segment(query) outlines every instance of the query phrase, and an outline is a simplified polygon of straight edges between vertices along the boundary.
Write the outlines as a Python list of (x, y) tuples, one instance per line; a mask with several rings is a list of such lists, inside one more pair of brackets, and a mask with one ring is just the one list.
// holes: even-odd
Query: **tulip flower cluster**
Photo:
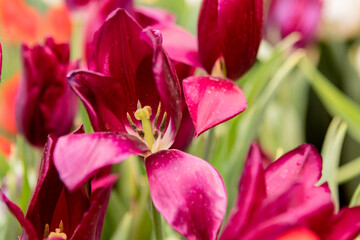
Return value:
[[(18, 141), (12, 153), (15, 143), (8, 144), (5, 152), (0, 145), (0, 152), (7, 156), (26, 156), (26, 149), (33, 149), (35, 156), (42, 154), (40, 162), (34, 163), (25, 157), (22, 169), (26, 172), (29, 164), (39, 166), (37, 180), (27, 204), (19, 203), (11, 190), (10, 177), (0, 171), (0, 179), (5, 179), (0, 186), (0, 201), (17, 220), (22, 229), (18, 239), (26, 240), (57, 239), (84, 239), (97, 240), (110, 238), (115, 239), (162, 239), (169, 231), (176, 240), (180, 235), (189, 240), (322, 239), (355, 239), (360, 233), (360, 206), (338, 208), (327, 172), (328, 164), (312, 144), (302, 144), (273, 161), (257, 143), (252, 143), (258, 125), (237, 123), (243, 119), (258, 122), (266, 102), (271, 100), (266, 89), (263, 96), (259, 94), (266, 85), (268, 91), (275, 91), (277, 83), (267, 85), (262, 81), (281, 57), (262, 64), (257, 57), (265, 28), (265, 39), (295, 46), (292, 51), (273, 49), (274, 56), (281, 53), (287, 68), (286, 58), (293, 59), (306, 50), (298, 50), (314, 40), (322, 9), (322, 0), (271, 0), (267, 9), (262, 0), (202, 0), (197, 25), (197, 37), (178, 25), (173, 14), (163, 9), (136, 5), (130, 0), (67, 0), (60, 4), (70, 13), (62, 20), (71, 21), (70, 12), (83, 28), (74, 28), (77, 44), (68, 42), (70, 36), (53, 34), (53, 27), (38, 27), (40, 33), (23, 40), (20, 53), (21, 70), (15, 75), (14, 93), (10, 97), (0, 96), (14, 117), (4, 117), (0, 108), (0, 130)], [(0, 0), (0, 6), (4, 6), (1, 25), (14, 27), (17, 36), (28, 36), (32, 25), (10, 19), (22, 19), (20, 15), (5, 17), (12, 11), (12, 6), (20, 6), (26, 16), (37, 16), (25, 2), (18, 0), (13, 5)], [(219, 142), (213, 143), (214, 127), (221, 125), (216, 129), (229, 128), (227, 142), (235, 148), (245, 149), (242, 155), (221, 154), (225, 152), (238, 153)], [(7, 51), (17, 38), (9, 38), (2, 49), (0, 44), (0, 77), (8, 67)], [(205, 152), (203, 160), (190, 146), (194, 137)], [(293, 32), (300, 32), (300, 38), (290, 44), (282, 39)], [(229, 178), (240, 180), (236, 199), (234, 194)], [(73, 48), (81, 49), (80, 60), (71, 61)], [(145, 232), (150, 223), (152, 230), (148, 236), (134, 234), (139, 228)], [(43, 42), (33, 45), (45, 32), (51, 34)], [(287, 71), (283, 69), (273, 79), (283, 78)], [(245, 141), (236, 141), (238, 133), (248, 137)], [(151, 204), (139, 205), (142, 199), (151, 200)], [(26, 176), (23, 186), (32, 187)], [(212, 161), (207, 153), (213, 153), (217, 160)], [(149, 211), (152, 215), (152, 220), (145, 219)], [(336, 143), (341, 134), (333, 134)], [(6, 162), (8, 172), (13, 164)], [(239, 115), (230, 126), (229, 120)], [(348, 104), (347, 99), (341, 98), (341, 103)], [(360, 112), (350, 101), (350, 107)], [(226, 158), (236, 159), (235, 164)], [(261, 101), (253, 102), (257, 96)], [(234, 203), (230, 211), (229, 202)]]

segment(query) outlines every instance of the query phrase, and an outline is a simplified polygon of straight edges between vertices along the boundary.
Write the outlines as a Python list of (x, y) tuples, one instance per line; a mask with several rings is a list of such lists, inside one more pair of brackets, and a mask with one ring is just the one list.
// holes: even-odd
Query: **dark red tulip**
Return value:
[(52, 239), (57, 236), (59, 239), (88, 240), (100, 240), (105, 213), (110, 194), (112, 184), (116, 178), (113, 175), (105, 178), (94, 180), (81, 188), (72, 191), (68, 191), (60, 179), (57, 171), (54, 166), (53, 159), (53, 153), (57, 140), (56, 136), (49, 136), (48, 141), (45, 148), (38, 180), (33, 197), (30, 202), (26, 215), (23, 214), (20, 208), (10, 201), (0, 189), (0, 200), (4, 202), (10, 211), (17, 219), (23, 228), (22, 234), (19, 239), (23, 240), (27, 239), (34, 240), (40, 240), (47, 237)]
[(32, 144), (36, 146), (42, 146), (45, 144), (48, 134), (53, 133), (59, 136), (69, 133), (73, 125), (73, 121), (77, 111), (77, 101), (76, 97), (70, 88), (66, 80), (66, 74), (70, 68), (69, 59), (69, 44), (57, 44), (49, 37), (43, 46), (39, 45), (30, 48), (24, 44), (21, 51), (22, 57), (22, 73), (16, 106), (16, 117), (17, 127), (20, 133)]
[(200, 59), (207, 72), (211, 73), (215, 62), (220, 58), (224, 58), (226, 73), (226, 77), (235, 80), (244, 74), (254, 63), (256, 59), (257, 53), (262, 36), (263, 8), (263, 0), (204, 0), (202, 4), (198, 22), (198, 39)]
[(271, 0), (268, 15), (266, 22), (266, 37), (271, 41), (276, 43), (281, 39), (294, 32), (299, 32), (301, 35), (301, 40), (295, 44), (299, 47), (303, 47), (311, 41), (314, 37), (316, 33), (317, 27), (320, 21), (322, 5), (322, 0)]

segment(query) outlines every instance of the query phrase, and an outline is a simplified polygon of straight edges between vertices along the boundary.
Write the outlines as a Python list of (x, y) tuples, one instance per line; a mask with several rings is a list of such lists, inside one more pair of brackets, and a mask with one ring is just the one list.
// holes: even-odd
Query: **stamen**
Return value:
[(49, 225), (47, 224), (45, 224), (44, 234), (43, 237), (46, 238), (48, 237), (50, 232), (49, 227)]
[(138, 99), (137, 105), (137, 109), (141, 109), (142, 107), (140, 101)]
[(141, 138), (142, 139), (144, 139), (145, 135), (145, 134), (142, 130), (138, 129), (136, 131)]
[(137, 131), (137, 127), (133, 122), (129, 113), (127, 111), (127, 118), (130, 125), (135, 132)]
[(164, 135), (164, 131), (166, 127), (167, 123), (167, 112), (164, 112), (163, 116), (162, 121), (159, 127), (159, 131), (161, 132), (161, 137), (162, 139)]
[[(64, 230), (63, 223), (64, 222), (60, 221), (59, 226), (59, 228), (57, 228), (56, 227), (55, 232), (50, 232), (50, 234), (48, 234), (48, 239), (57, 238), (65, 239), (65, 240), (67, 239), (67, 235), (62, 231)], [(45, 226), (45, 230), (46, 232), (46, 228), (50, 227), (48, 225), (47, 223)], [(45, 231), (44, 233), (45, 236)], [(47, 224), (47, 227), (46, 226)]]
[(155, 128), (154, 133), (153, 135), (155, 140), (157, 140), (159, 136), (159, 133), (157, 129), (156, 130)]
[(161, 106), (161, 102), (159, 102), (157, 111), (154, 122), (154, 126), (156, 129), (158, 125), (158, 121), (160, 114)]

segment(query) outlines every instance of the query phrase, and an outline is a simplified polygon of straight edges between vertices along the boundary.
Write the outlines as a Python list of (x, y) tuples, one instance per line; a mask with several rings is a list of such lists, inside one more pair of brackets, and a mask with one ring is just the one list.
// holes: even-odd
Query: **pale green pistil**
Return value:
[(152, 110), (150, 106), (145, 106), (145, 107), (137, 109), (134, 115), (137, 120), (141, 121), (142, 129), (144, 133), (144, 138), (150, 149), (152, 149), (152, 147), (154, 143), (154, 138), (151, 121), (150, 122), (150, 117), (152, 113)]

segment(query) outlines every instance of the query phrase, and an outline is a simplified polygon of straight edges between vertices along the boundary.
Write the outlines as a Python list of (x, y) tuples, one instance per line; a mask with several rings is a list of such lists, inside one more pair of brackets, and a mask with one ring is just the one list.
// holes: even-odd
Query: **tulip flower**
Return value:
[(59, 136), (69, 133), (72, 127), (77, 108), (77, 101), (76, 97), (68, 85), (66, 79), (66, 75), (69, 69), (69, 44), (56, 44), (51, 38), (47, 38), (44, 46), (37, 45), (31, 49), (26, 45), (22, 45), (22, 73), (16, 106), (16, 118), (18, 130), (32, 144), (36, 146), (44, 146), (48, 133), (53, 133)]
[(251, 146), (245, 165), (239, 187), (239, 195), (228, 220), (220, 239), (275, 239), (279, 240), (292, 239), (298, 239), (295, 237), (308, 237), (304, 239), (353, 239), (360, 233), (360, 207), (348, 208), (341, 209), (339, 213), (334, 214), (334, 204), (332, 203), (330, 191), (326, 183), (316, 186), (321, 176), (322, 166), (322, 158), (313, 146), (305, 144), (284, 155), (264, 170), (261, 162), (262, 157), (260, 149), (255, 145)]
[(0, 190), (0, 201), (4, 202), (10, 211), (17, 219), (23, 228), (22, 234), (19, 238), (20, 240), (25, 239), (37, 240), (44, 239), (77, 239), (100, 240), (103, 223), (112, 185), (115, 180), (113, 176), (105, 178), (98, 179), (86, 184), (85, 187), (77, 189), (71, 192), (67, 190), (61, 181), (53, 163), (53, 152), (57, 142), (57, 138), (53, 135), (48, 138), (43, 157), (39, 176), (35, 191), (29, 205), (26, 216), (22, 213), (21, 209), (7, 198), (4, 193)]
[[(143, 156), (148, 177), (152, 199), (155, 206), (172, 227), (188, 238), (201, 237), (212, 239), (218, 231), (226, 210), (226, 194), (223, 182), (218, 172), (206, 161), (178, 150), (168, 150), (174, 140), (182, 118), (182, 111), (184, 106), (180, 85), (171, 62), (162, 47), (160, 33), (149, 30), (144, 30), (123, 10), (119, 9), (107, 20), (95, 36), (94, 41), (96, 47), (90, 66), (98, 72), (81, 70), (72, 72), (69, 77), (69, 83), (83, 102), (88, 112), (93, 127), (96, 133), (88, 134), (67, 135), (60, 138), (54, 152), (55, 165), (59, 172), (62, 180), (70, 190), (75, 188), (88, 180), (101, 168), (124, 160), (133, 154)], [(206, 221), (198, 221), (203, 216), (207, 216)]]
[(225, 64), (226, 76), (231, 79), (235, 80), (248, 71), (255, 61), (262, 35), (263, 0), (232, 0), (228, 1), (212, 0), (204, 0), (201, 7), (198, 23), (198, 38), (200, 59), (207, 72), (211, 73), (215, 63), (219, 58), (223, 58)]
[(299, 32), (302, 38), (297, 42), (296, 46), (303, 47), (307, 45), (315, 36), (318, 25), (319, 25), (322, 7), (322, 0), (271, 0), (268, 15), (266, 22), (266, 34), (269, 40), (273, 42), (279, 41), (291, 33), (295, 32)]

